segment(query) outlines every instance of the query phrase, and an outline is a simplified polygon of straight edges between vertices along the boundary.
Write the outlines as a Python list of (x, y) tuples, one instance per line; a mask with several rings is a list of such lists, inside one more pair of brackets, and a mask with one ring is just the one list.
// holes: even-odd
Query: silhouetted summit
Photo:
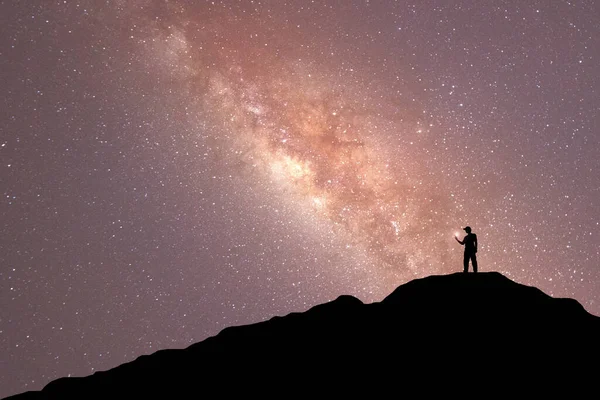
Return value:
[[(575, 384), (580, 388), (597, 378), (600, 349), (600, 318), (589, 314), (576, 300), (553, 298), (534, 288), (516, 283), (498, 273), (458, 274), (416, 279), (401, 286), (379, 303), (365, 304), (351, 296), (342, 296), (331, 302), (316, 306), (303, 313), (294, 313), (256, 324), (226, 328), (217, 335), (182, 350), (163, 350), (109, 370), (81, 378), (64, 378), (51, 382), (40, 392), (28, 392), (14, 398), (84, 399), (89, 398), (212, 397), (215, 392), (224, 395), (275, 395), (292, 398), (300, 392), (309, 393), (317, 389), (340, 394), (358, 389), (402, 391), (410, 389), (429, 390), (448, 378), (456, 385), (490, 391), (505, 387), (525, 386), (548, 389), (549, 385)], [(421, 386), (425, 380), (433, 384)]]

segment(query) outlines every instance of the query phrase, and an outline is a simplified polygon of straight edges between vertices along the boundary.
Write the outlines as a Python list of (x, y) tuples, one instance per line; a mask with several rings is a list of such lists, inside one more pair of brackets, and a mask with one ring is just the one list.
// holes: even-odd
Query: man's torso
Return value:
[(465, 247), (465, 252), (472, 253), (476, 252), (475, 251), (475, 247), (476, 235), (472, 233), (469, 233), (463, 240)]

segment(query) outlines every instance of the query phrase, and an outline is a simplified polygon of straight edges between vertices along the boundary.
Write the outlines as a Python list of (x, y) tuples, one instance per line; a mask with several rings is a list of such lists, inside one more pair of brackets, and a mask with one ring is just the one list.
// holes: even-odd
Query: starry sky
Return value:
[(298, 311), (349, 293), (366, 302), (380, 301), (397, 286), (417, 277), (462, 271), (462, 248), (452, 237), (468, 224), (479, 237), (479, 270), (500, 272), (520, 283), (536, 286), (555, 297), (574, 297), (590, 312), (600, 316), (600, 74), (600, 4), (593, 1), (479, 1), (273, 0), (183, 1), (179, 0), (35, 1), (0, 0), (0, 232), (0, 396), (36, 389), (61, 376), (80, 376), (107, 369), (163, 348), (185, 348), (229, 326), (251, 323)]

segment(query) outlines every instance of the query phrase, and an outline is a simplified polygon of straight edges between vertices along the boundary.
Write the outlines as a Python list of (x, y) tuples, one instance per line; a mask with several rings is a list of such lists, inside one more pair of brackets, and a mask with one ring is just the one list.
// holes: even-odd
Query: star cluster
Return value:
[(600, 187), (599, 90), (600, 8), (594, 1), (417, 1), (207, 1), (119, 0), (107, 1), (0, 1), (0, 56), (3, 105), (0, 120), (0, 208), (2, 236), (0, 251), (0, 346), (1, 353), (0, 396), (38, 389), (59, 376), (80, 376), (107, 369), (163, 348), (183, 348), (233, 325), (250, 323), (308, 308), (347, 293), (367, 302), (379, 301), (399, 285), (417, 277), (462, 271), (462, 249), (452, 237), (468, 224), (479, 237), (479, 264), (481, 271), (496, 271), (554, 296), (575, 298), (589, 311), (600, 316)]

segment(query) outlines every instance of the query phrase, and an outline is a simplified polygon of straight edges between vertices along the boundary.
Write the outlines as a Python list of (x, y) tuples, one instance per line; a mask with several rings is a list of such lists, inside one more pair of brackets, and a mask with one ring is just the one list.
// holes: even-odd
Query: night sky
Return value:
[(468, 224), (479, 237), (479, 270), (499, 272), (520, 283), (532, 285), (554, 296), (575, 298), (590, 312), (600, 316), (600, 4), (590, 1), (376, 1), (258, 0), (204, 1), (128, 0), (100, 1), (11, 1), (0, 1), (0, 396), (38, 389), (57, 377), (90, 375), (164, 348), (184, 348), (232, 325), (251, 323), (298, 311), (349, 293), (366, 302), (380, 301), (397, 286), (417, 277), (462, 271), (462, 248), (452, 237)]

